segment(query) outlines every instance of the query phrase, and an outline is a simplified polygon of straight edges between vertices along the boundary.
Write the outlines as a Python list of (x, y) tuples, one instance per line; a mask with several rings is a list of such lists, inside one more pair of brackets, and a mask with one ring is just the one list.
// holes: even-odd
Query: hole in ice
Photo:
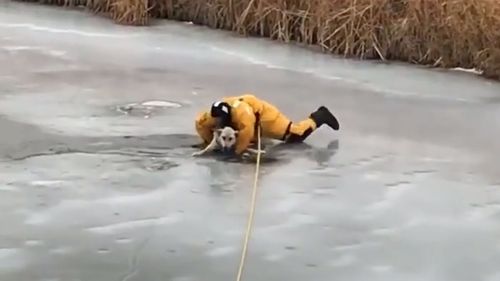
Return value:
[(124, 105), (117, 106), (115, 110), (121, 113), (132, 116), (140, 116), (145, 118), (149, 118), (152, 114), (158, 114), (165, 110), (173, 108), (179, 108), (183, 106), (181, 104), (173, 101), (152, 100), (146, 101), (138, 103), (132, 103)]

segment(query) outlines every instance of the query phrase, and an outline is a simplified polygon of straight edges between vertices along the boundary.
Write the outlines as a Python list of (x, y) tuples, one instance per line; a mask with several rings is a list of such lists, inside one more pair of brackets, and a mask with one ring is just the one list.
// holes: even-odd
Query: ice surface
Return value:
[[(398, 64), (386, 64), (339, 59), (262, 39), (249, 39), (188, 24), (159, 21), (150, 27), (125, 27), (82, 11), (0, 1), (0, 210), (0, 281), (41, 280), (230, 280), (235, 278), (248, 212), (254, 166), (246, 164), (190, 157), (197, 139), (193, 124), (194, 116), (222, 96), (251, 92), (276, 104), (287, 115), (298, 121), (324, 103), (340, 118), (341, 131), (319, 128), (303, 146), (270, 151), (276, 161), (265, 162), (261, 172), (255, 227), (250, 244), (244, 280), (414, 280), (439, 281), (500, 280), (500, 175), (498, 167), (500, 124), (500, 84), (462, 71), (432, 70)], [(128, 112), (118, 110), (125, 105), (132, 105)]]

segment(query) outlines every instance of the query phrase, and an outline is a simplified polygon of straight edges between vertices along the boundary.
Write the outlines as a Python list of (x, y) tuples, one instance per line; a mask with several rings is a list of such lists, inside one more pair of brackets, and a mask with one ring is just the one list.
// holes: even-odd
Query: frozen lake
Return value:
[(500, 84), (467, 73), (339, 59), (262, 39), (249, 39), (184, 23), (160, 21), (149, 27), (125, 27), (85, 12), (2, 1), (0, 5), (0, 224), (0, 281), (83, 281), (138, 280), (206, 281), (235, 280), (249, 208), (254, 165), (226, 162), (208, 158), (191, 159), (192, 145), (197, 142), (193, 124), (195, 115), (220, 97), (250, 92), (272, 102), (295, 121), (303, 118), (320, 105), (327, 105), (342, 122), (338, 133), (323, 127), (312, 135), (305, 146), (276, 151), (274, 160), (263, 164), (255, 222), (243, 280), (351, 280), (500, 281), (500, 165)]

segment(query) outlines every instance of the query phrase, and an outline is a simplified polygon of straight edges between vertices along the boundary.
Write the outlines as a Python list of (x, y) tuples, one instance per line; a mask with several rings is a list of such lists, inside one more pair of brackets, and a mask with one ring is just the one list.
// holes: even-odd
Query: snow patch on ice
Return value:
[(33, 181), (32, 180), (31, 185), (38, 186), (51, 186), (58, 185), (62, 183), (64, 183), (64, 181), (58, 180), (36, 180), (38, 181)]
[(74, 250), (70, 247), (60, 247), (50, 250), (50, 253), (59, 255), (63, 255), (71, 253)]
[(335, 267), (345, 267), (351, 265), (357, 261), (357, 259), (355, 256), (348, 254), (344, 254), (346, 255), (341, 255), (340, 257), (329, 262), (329, 265)]
[(0, 259), (10, 258), (11, 257), (19, 252), (19, 249), (11, 248), (0, 248)]
[(25, 266), (25, 260), (22, 258), (20, 249), (14, 248), (0, 248), (0, 269), (5, 270), (17, 270)]
[(0, 185), (0, 191), (10, 191), (15, 192), (19, 191), (19, 188), (16, 187), (11, 185)]
[(268, 68), (281, 69), (287, 69), (286, 67), (273, 64), (270, 63), (263, 60), (260, 60), (254, 57), (242, 54), (232, 51), (217, 47), (213, 46), (209, 46), (210, 49), (217, 52), (242, 59), (252, 64), (258, 65), (262, 65)]
[(158, 218), (130, 221), (113, 224), (95, 227), (88, 228), (87, 231), (99, 234), (113, 234), (125, 230), (133, 229), (143, 227), (155, 225), (166, 225), (173, 224), (181, 220), (179, 215), (174, 215), (165, 217)]
[(10, 52), (29, 51), (39, 51), (44, 54), (55, 57), (65, 57), (67, 53), (67, 51), (52, 49), (47, 48), (39, 46), (25, 46), (20, 45), (16, 46), (4, 46), (0, 47), (2, 49)]
[(452, 68), (449, 70), (456, 71), (457, 71), (469, 73), (480, 75), (484, 72), (482, 71), (474, 68), (468, 69), (463, 68), (459, 67), (455, 67), (457, 68)]
[(173, 107), (177, 108), (181, 107), (181, 105), (177, 103), (166, 101), (157, 100), (153, 100), (151, 101), (146, 101), (141, 103), (141, 105), (146, 106), (165, 107)]
[(66, 55), (67, 53), (66, 51), (54, 50), (49, 50), (48, 53), (53, 56), (58, 57), (62, 57)]
[(380, 175), (375, 173), (365, 173), (363, 176), (364, 179), (372, 181), (380, 179)]
[(12, 23), (0, 22), (0, 27), (7, 28), (23, 28), (35, 31), (40, 31), (52, 33), (67, 34), (82, 36), (89, 37), (98, 37), (121, 38), (128, 38), (136, 36), (133, 34), (121, 35), (110, 33), (87, 32), (78, 30), (70, 29), (53, 28), (49, 27), (43, 26), (27, 23)]
[(266, 256), (263, 258), (267, 261), (269, 261), (273, 262), (282, 260), (285, 256), (286, 255), (280, 254), (270, 254)]
[(40, 240), (27, 240), (26, 242), (25, 240), (25, 245), (28, 246), (36, 246), (43, 245), (43, 242)]
[(33, 46), (2, 46), (1, 48), (7, 51), (16, 51), (33, 50), (39, 50), (43, 49), (41, 47)]
[(216, 248), (208, 252), (207, 251), (207, 255), (213, 257), (217, 257), (226, 256), (236, 251), (237, 250), (233, 247), (218, 247), (220, 248)]

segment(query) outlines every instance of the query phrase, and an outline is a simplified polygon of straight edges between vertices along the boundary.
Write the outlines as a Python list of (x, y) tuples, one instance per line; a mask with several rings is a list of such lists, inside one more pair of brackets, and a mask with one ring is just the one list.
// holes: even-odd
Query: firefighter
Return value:
[(324, 124), (326, 124), (334, 130), (339, 130), (340, 126), (336, 117), (325, 106), (320, 106), (317, 110), (313, 112), (305, 119), (299, 122), (293, 122), (282, 113), (273, 105), (251, 94), (247, 94), (239, 96), (226, 97), (219, 101), (213, 103), (209, 111), (199, 114), (195, 121), (195, 126), (198, 133), (207, 145), (212, 140), (214, 128), (219, 127), (230, 126), (239, 131), (238, 138), (235, 149), (235, 153), (239, 155), (243, 153), (255, 138), (257, 125), (261, 126), (261, 136), (264, 137), (283, 141), (289, 143), (303, 142), (311, 133)]

